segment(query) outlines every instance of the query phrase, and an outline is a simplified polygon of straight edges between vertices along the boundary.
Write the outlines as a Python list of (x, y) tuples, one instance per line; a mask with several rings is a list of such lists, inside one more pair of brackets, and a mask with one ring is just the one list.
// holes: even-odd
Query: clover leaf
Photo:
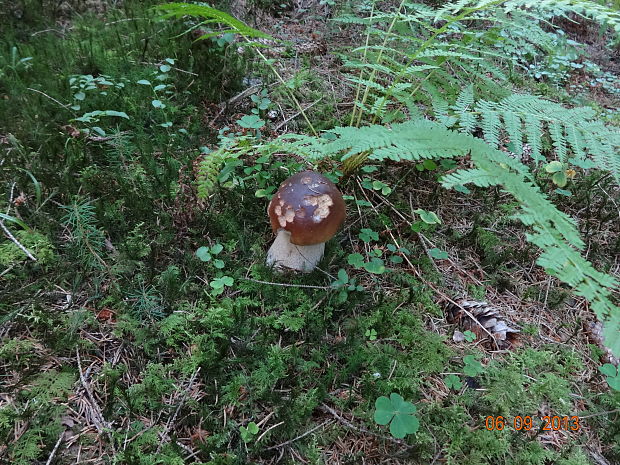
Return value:
[(613, 364), (607, 363), (599, 367), (599, 371), (606, 376), (606, 380), (611, 389), (618, 391), (620, 391), (620, 372)]
[(479, 361), (475, 359), (473, 355), (468, 355), (463, 358), (464, 364), (463, 372), (468, 376), (474, 377), (485, 371), (482, 365)]
[(444, 378), (444, 382), (446, 386), (450, 389), (459, 390), (462, 388), (462, 383), (461, 379), (457, 375), (451, 374)]
[(384, 396), (377, 398), (375, 403), (376, 411), (375, 409), (374, 419), (377, 424), (382, 425), (390, 424), (390, 432), (394, 438), (403, 438), (408, 434), (414, 434), (419, 428), (419, 420), (415, 417), (416, 407), (411, 403), (406, 401), (399, 395), (395, 393), (391, 393), (389, 398)]

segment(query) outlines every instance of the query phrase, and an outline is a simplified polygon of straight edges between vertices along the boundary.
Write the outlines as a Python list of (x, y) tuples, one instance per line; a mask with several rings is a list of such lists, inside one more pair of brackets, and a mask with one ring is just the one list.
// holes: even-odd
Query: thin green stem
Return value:
[(406, 71), (422, 53), (432, 45), (437, 37), (445, 32), (453, 23), (458, 22), (464, 19), (469, 15), (473, 13), (494, 7), (506, 2), (508, 0), (497, 0), (493, 2), (479, 7), (474, 7), (466, 9), (458, 15), (450, 18), (443, 26), (438, 29), (418, 48), (414, 54), (410, 56), (410, 59), (406, 65), (402, 67), (391, 85), (387, 90), (384, 100), (373, 117), (372, 124), (376, 122), (377, 117), (381, 112), (383, 108), (393, 94), (395, 87), (402, 79)]
[[(395, 15), (394, 16), (385, 34), (384, 40), (380, 51), (377, 57), (376, 64), (380, 64), (382, 58), (383, 52), (386, 46), (389, 37), (404, 4), (405, 0), (402, 0)], [(370, 91), (370, 86), (366, 86), (362, 100), (360, 103), (360, 109), (358, 119), (355, 125), (357, 128), (360, 125), (363, 114), (362, 109), (369, 95)], [(370, 74), (369, 81), (374, 83), (374, 79), (377, 72), (374, 68)]]
[[(367, 64), (367, 55), (370, 37), (370, 29), (372, 24), (372, 20), (374, 16), (374, 10), (376, 2), (373, 1), (372, 8), (369, 20), (369, 24), (365, 40), (364, 53), (363, 51), (362, 62)], [(364, 74), (364, 69), (360, 67), (359, 81), (357, 85), (356, 93), (355, 97), (354, 102), (358, 102), (359, 96), (361, 91), (362, 83), (362, 78)], [(352, 114), (351, 112), (350, 126), (353, 126), (355, 119), (356, 114), (358, 107), (354, 104)], [(358, 111), (362, 112), (361, 107)]]

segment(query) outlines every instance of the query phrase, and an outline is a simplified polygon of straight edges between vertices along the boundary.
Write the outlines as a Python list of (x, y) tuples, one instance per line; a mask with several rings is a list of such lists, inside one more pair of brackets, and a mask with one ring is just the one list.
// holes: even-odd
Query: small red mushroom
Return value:
[(328, 179), (315, 171), (303, 171), (290, 177), (283, 182), (267, 207), (273, 231), (278, 234), (267, 255), (267, 265), (272, 266), (279, 270), (288, 269), (305, 272), (311, 272), (322, 258), (326, 241), (333, 237), (345, 219), (345, 204), (339, 189)]

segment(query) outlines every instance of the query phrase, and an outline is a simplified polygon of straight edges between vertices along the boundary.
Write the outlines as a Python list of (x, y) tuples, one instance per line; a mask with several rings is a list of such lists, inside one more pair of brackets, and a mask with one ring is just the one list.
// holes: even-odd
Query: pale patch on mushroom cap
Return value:
[(322, 195), (308, 196), (305, 197), (304, 202), (312, 206), (316, 207), (312, 216), (312, 220), (317, 223), (321, 222), (323, 220), (328, 217), (330, 212), (330, 208), (334, 203), (330, 195), (326, 194), (320, 194)]

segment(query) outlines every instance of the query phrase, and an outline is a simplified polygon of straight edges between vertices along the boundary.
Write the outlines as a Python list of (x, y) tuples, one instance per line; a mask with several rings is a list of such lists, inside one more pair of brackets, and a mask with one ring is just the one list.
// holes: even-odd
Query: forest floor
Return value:
[[(344, 2), (250, 0), (217, 6), (285, 43), (259, 49), (269, 63), (229, 34), (195, 42), (204, 31), (190, 21), (156, 21), (151, 1), (56, 2), (25, 0), (0, 11), (0, 224), (4, 232), (0, 245), (0, 464), (244, 464), (464, 464), (609, 465), (620, 462), (620, 393), (600, 368), (617, 362), (602, 344), (601, 327), (588, 302), (535, 263), (540, 251), (526, 240), (527, 228), (513, 219), (519, 204), (498, 187), (460, 192), (440, 188), (438, 178), (456, 167), (450, 163), (372, 162), (338, 182), (349, 207), (344, 227), (328, 245), (321, 267), (308, 275), (278, 274), (263, 264), (273, 235), (266, 212), (269, 195), (285, 177), (309, 165), (298, 155), (249, 153), (225, 166), (217, 188), (206, 197), (198, 195), (198, 164), (232, 134), (268, 141), (287, 133), (310, 133), (292, 94), (318, 132), (348, 124), (357, 97), (345, 73), (346, 53), (366, 40), (361, 23), (332, 21), (348, 10)], [(574, 17), (551, 21), (575, 45), (536, 75), (514, 76), (503, 85), (569, 106), (591, 106), (609, 126), (620, 126), (620, 48), (592, 22)], [(576, 220), (586, 245), (585, 254), (596, 268), (620, 279), (620, 188), (611, 174), (596, 170), (581, 170), (559, 194), (548, 177), (537, 178), (556, 206)], [(400, 439), (375, 421), (376, 400), (396, 393), (414, 406), (419, 430)], [(338, 161), (320, 160), (319, 169), (338, 178)], [(258, 134), (250, 122), (263, 121)], [(421, 220), (420, 210), (436, 214)]]

